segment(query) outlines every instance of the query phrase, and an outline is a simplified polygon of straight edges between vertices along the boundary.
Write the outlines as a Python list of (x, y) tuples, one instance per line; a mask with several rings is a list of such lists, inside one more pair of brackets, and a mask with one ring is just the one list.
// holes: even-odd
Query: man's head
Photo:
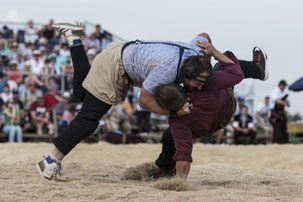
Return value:
[(244, 106), (241, 107), (241, 114), (242, 116), (246, 116), (248, 111), (248, 107), (244, 105)]
[(179, 85), (171, 84), (164, 84), (166, 85), (162, 85), (155, 88), (154, 93), (154, 97), (158, 104), (163, 108), (170, 111), (171, 110), (177, 110), (181, 108), (186, 102), (186, 92), (184, 88)]
[(284, 91), (287, 85), (286, 81), (285, 80), (281, 80), (279, 83), (279, 87), (281, 91)]
[(190, 91), (195, 90), (201, 90), (204, 85), (209, 81), (212, 75), (212, 66), (210, 62), (208, 57), (204, 56), (191, 56), (184, 61), (181, 67), (180, 74), (181, 77), (183, 81), (185, 88), (186, 88)]
[(264, 102), (265, 100), (265, 104), (266, 106), (270, 104), (269, 103), (270, 99), (269, 96), (266, 96)]

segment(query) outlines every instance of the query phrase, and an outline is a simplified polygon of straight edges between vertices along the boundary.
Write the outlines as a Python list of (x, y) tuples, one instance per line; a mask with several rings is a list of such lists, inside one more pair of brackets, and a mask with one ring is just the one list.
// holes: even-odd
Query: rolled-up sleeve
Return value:
[(170, 119), (170, 127), (174, 142), (176, 151), (173, 157), (174, 161), (187, 161), (192, 162), (192, 150), (193, 146), (192, 139), (192, 131), (188, 125), (187, 124), (189, 123), (185, 122), (184, 123), (184, 119), (180, 119), (176, 118), (178, 119)]

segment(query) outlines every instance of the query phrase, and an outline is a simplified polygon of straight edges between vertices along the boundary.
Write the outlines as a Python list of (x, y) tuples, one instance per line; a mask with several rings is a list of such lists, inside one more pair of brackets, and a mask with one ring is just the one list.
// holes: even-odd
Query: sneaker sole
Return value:
[(262, 48), (258, 47), (256, 48), (260, 48), (259, 49), (263, 54), (265, 58), (265, 63), (264, 78), (263, 77), (262, 81), (266, 81), (268, 79), (269, 75), (269, 73), (267, 69), (267, 63), (266, 65), (267, 61), (267, 54), (266, 53)]

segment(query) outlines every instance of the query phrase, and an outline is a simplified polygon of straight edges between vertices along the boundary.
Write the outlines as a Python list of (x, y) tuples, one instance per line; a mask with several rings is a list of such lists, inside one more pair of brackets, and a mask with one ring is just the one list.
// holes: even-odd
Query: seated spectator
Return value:
[(20, 53), (18, 53), (17, 58), (17, 68), (20, 72), (24, 72), (23, 71), (25, 67), (25, 63), (23, 55)]
[(236, 145), (240, 144), (240, 137), (245, 137), (250, 139), (244, 143), (248, 144), (255, 144), (256, 136), (256, 128), (254, 127), (253, 118), (248, 114), (248, 110), (247, 106), (243, 106), (241, 109), (240, 115), (238, 115), (234, 116), (234, 120), (233, 125), (235, 131), (234, 132), (234, 142)]
[(44, 62), (42, 58), (40, 58), (40, 51), (38, 50), (34, 50), (33, 53), (33, 58), (31, 60), (31, 72), (35, 74), (40, 74), (42, 69), (43, 69), (44, 65)]
[(62, 101), (62, 99), (60, 95), (58, 93), (58, 88), (59, 88), (57, 84), (55, 83), (54, 83), (49, 87), (49, 91), (45, 94), (43, 100), (44, 98), (44, 102), (46, 106), (50, 109), (50, 111), (54, 108), (59, 101)]
[(48, 134), (51, 135), (52, 135), (54, 131), (54, 126), (52, 122), (51, 124), (50, 117), (50, 113), (43, 99), (43, 94), (38, 93), (36, 96), (37, 97), (36, 101), (33, 102), (30, 107), (31, 117), (32, 125), (36, 126), (37, 132), (39, 134), (43, 134), (43, 128), (46, 126), (48, 129)]
[(4, 103), (8, 102), (12, 97), (12, 92), (11, 94), (10, 88), (8, 84), (5, 84), (3, 90), (2, 94), (1, 92), (1, 97)]
[(20, 100), (19, 95), (18, 89), (13, 89), (13, 96), (12, 98), (14, 102), (15, 107), (19, 110), (22, 111), (24, 109), (23, 104), (24, 103)]
[(29, 19), (28, 24), (25, 28), (24, 30), (25, 32), (25, 40), (26, 42), (30, 42), (34, 44), (38, 39), (38, 31), (36, 27), (34, 27), (34, 24), (32, 20), (30, 20)]
[(58, 102), (55, 107), (57, 119), (59, 122), (63, 121), (62, 118), (64, 112), (66, 111), (70, 104), (70, 102), (69, 102), (71, 98), (71, 93), (67, 91), (66, 91), (64, 92), (63, 92), (61, 101)]
[(43, 33), (41, 33), (43, 37), (47, 39), (48, 41), (52, 40), (56, 40), (56, 36), (55, 29), (51, 26), (54, 24), (54, 20), (52, 19), (50, 19), (48, 24), (44, 26), (43, 27), (41, 31)]
[(155, 114), (156, 113), (151, 113), (150, 118), (151, 118), (152, 130), (155, 132), (161, 132), (164, 130), (160, 128), (159, 125), (163, 124), (167, 124), (168, 122), (168, 120), (167, 116), (163, 115)]
[(2, 32), (1, 30), (0, 36), (4, 39), (9, 39), (13, 38), (13, 33), (11, 32), (10, 31), (6, 25), (5, 24), (2, 28)]
[(13, 99), (10, 99), (6, 104), (4, 109), (3, 112), (4, 119), (3, 124), (4, 125), (3, 130), (4, 133), (9, 135), (9, 142), (14, 142), (15, 136), (16, 134), (17, 136), (17, 142), (20, 143), (23, 141), (23, 137), (22, 130), (19, 124), (20, 122), (20, 111), (15, 107)]
[(271, 110), (269, 106), (269, 103), (270, 99), (267, 95), (267, 97), (265, 97), (264, 103), (261, 103), (257, 108), (255, 115), (256, 119), (256, 123), (257, 127), (264, 130), (266, 136), (272, 136), (273, 129), (270, 123), (269, 119)]
[(7, 72), (8, 72), (9, 76), (9, 80), (11, 80), (17, 83), (21, 80), (20, 72), (18, 68), (17, 70), (17, 61), (15, 60), (11, 60), (9, 64), (9, 68)]
[(88, 41), (88, 48), (91, 49), (95, 49), (98, 53), (101, 49), (101, 44), (99, 39), (95, 37), (97, 36), (93, 33), (92, 33), (89, 38)]
[(26, 90), (25, 92), (21, 94), (21, 101), (23, 102), (25, 110), (29, 110), (30, 109), (30, 105), (37, 99), (36, 95), (39, 93), (40, 94), (42, 94), (41, 90), (36, 89), (36, 85), (34, 81), (27, 79), (30, 81), (26, 81)]

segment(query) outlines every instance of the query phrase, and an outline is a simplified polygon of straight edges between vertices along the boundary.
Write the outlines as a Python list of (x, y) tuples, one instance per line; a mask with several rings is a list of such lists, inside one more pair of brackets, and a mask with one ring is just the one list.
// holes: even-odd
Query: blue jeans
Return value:
[(18, 143), (22, 143), (23, 139), (23, 136), (21, 127), (18, 125), (6, 125), (5, 127), (4, 125), (3, 132), (9, 135), (9, 142), (14, 142), (15, 136), (16, 133), (17, 135), (17, 141)]

